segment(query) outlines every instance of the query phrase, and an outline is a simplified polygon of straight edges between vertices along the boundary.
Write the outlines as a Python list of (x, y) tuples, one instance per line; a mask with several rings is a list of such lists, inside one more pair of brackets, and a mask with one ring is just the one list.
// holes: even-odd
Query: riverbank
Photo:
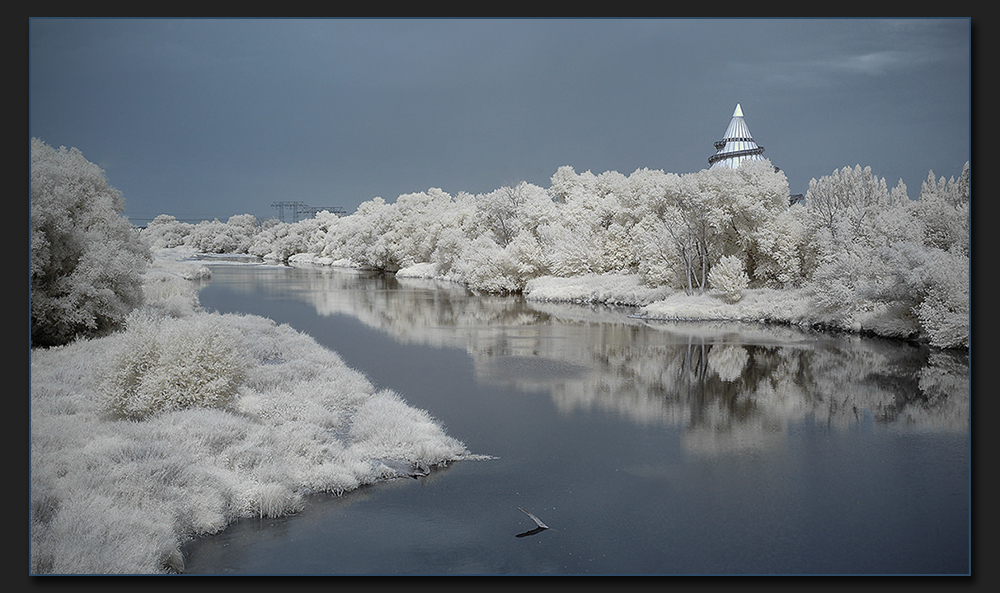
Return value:
[[(200, 264), (180, 261), (178, 254), (159, 254), (146, 275), (147, 307), (132, 318), (129, 328), (114, 335), (31, 352), (31, 572), (35, 574), (99, 574), (184, 572), (180, 546), (191, 537), (215, 533), (239, 518), (283, 515), (301, 510), (305, 495), (320, 492), (342, 493), (367, 484), (411, 474), (398, 468), (442, 466), (454, 461), (481, 458), (445, 432), (429, 412), (411, 407), (397, 392), (375, 389), (364, 375), (346, 366), (339, 356), (293, 328), (251, 315), (222, 315), (199, 311), (195, 282), (210, 273)], [(184, 380), (204, 398), (186, 407), (149, 399), (169, 392), (169, 385)], [(232, 397), (211, 399), (223, 390), (219, 377), (231, 377)], [(211, 370), (212, 378), (196, 382), (203, 369)], [(137, 364), (130, 380), (121, 368)], [(135, 390), (131, 399), (113, 386)], [(122, 409), (135, 414), (122, 418)]]
[[(733, 301), (720, 291), (707, 290), (702, 294), (691, 295), (665, 287), (647, 287), (638, 274), (585, 274), (571, 277), (544, 276), (528, 281), (522, 293), (525, 298), (532, 301), (638, 307), (636, 317), (652, 321), (708, 321), (765, 323), (914, 341), (914, 327), (901, 322), (899, 312), (883, 304), (873, 303), (869, 311), (858, 313), (848, 320), (836, 312), (824, 312), (816, 304), (812, 291), (803, 288), (777, 289), (744, 289), (739, 300)], [(434, 264), (420, 263), (395, 272), (396, 278), (420, 278), (438, 281), (461, 282), (453, 277), (437, 274)], [(289, 260), (292, 265), (306, 263), (329, 265), (306, 257), (295, 259)]]
[[(530, 301), (634, 307), (638, 308), (637, 317), (652, 321), (708, 321), (760, 323), (791, 326), (841, 334), (849, 334), (896, 339), (933, 346), (926, 336), (920, 335), (915, 312), (896, 302), (871, 301), (861, 308), (833, 310), (819, 306), (813, 289), (807, 288), (774, 289), (770, 288), (744, 289), (737, 301), (720, 291), (708, 289), (704, 293), (691, 295), (670, 288), (646, 286), (638, 274), (597, 274), (591, 273), (567, 277), (543, 276), (529, 280), (520, 294)], [(405, 267), (393, 273), (397, 279), (419, 279), (468, 286), (461, 278), (453, 274), (439, 274), (437, 264), (424, 262)], [(287, 265), (321, 266), (354, 269), (366, 269), (356, 263), (345, 259), (336, 260), (301, 252), (288, 258)], [(159, 251), (175, 258), (196, 255), (190, 248), (181, 247)], [(276, 265), (286, 265), (283, 261), (263, 259)], [(954, 346), (946, 349), (963, 350), (965, 346)], [(955, 329), (968, 335), (967, 323), (964, 329)]]

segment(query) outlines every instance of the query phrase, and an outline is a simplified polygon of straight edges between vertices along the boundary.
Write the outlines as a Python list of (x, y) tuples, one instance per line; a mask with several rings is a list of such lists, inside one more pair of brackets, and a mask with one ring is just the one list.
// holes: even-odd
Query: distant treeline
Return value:
[[(152, 249), (185, 246), (206, 253), (248, 254), (281, 261), (306, 254), (312, 262), (394, 271), (420, 264), (430, 267), (433, 276), (464, 283), (472, 289), (496, 293), (520, 292), (532, 278), (601, 274), (635, 275), (645, 285), (700, 295), (710, 290), (735, 303), (746, 289), (796, 289), (813, 300), (817, 314), (846, 329), (865, 329), (884, 335), (925, 340), (939, 347), (967, 347), (969, 328), (969, 163), (957, 178), (936, 179), (932, 170), (914, 201), (901, 181), (891, 189), (867, 167), (846, 167), (811, 182), (803, 201), (790, 204), (786, 175), (765, 161), (730, 169), (709, 169), (684, 175), (642, 168), (627, 176), (617, 172), (577, 173), (570, 167), (559, 167), (547, 188), (524, 182), (482, 194), (449, 194), (439, 189), (401, 195), (392, 203), (379, 198), (364, 202), (349, 216), (322, 211), (310, 219), (288, 223), (241, 214), (222, 221), (183, 222), (165, 213), (153, 219), (139, 237)], [(33, 153), (33, 231), (36, 205), (45, 201), (36, 195), (35, 162)], [(33, 291), (35, 287), (35, 239), (33, 235)]]

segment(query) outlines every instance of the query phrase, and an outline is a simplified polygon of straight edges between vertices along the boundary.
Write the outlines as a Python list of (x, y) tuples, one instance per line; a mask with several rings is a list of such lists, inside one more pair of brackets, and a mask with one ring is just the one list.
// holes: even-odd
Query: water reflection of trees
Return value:
[(479, 380), (532, 392), (547, 391), (562, 412), (591, 409), (613, 411), (636, 422), (685, 426), (685, 443), (694, 450), (707, 451), (762, 447), (778, 442), (790, 423), (805, 421), (839, 427), (870, 421), (898, 429), (968, 430), (969, 381), (967, 356), (890, 340), (833, 336), (780, 327), (733, 323), (647, 322), (629, 318), (626, 311), (601, 307), (531, 302), (519, 297), (475, 295), (459, 285), (326, 269), (289, 270), (246, 275), (246, 289), (291, 291), (323, 315), (347, 314), (404, 342), (465, 349), (471, 355)]

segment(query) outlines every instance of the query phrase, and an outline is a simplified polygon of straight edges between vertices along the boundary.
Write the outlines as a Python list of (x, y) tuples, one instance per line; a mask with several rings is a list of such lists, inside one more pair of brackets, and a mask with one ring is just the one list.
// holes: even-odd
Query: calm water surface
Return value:
[[(382, 483), (340, 496), (312, 496), (305, 511), (291, 517), (239, 521), (220, 534), (195, 541), (184, 548), (187, 573), (248, 574), (969, 574), (970, 570), (970, 467), (968, 358), (898, 342), (825, 335), (757, 325), (647, 322), (630, 318), (628, 309), (531, 302), (519, 297), (476, 295), (461, 286), (340, 269), (221, 264), (199, 294), (205, 309), (261, 315), (306, 332), (369, 377), (376, 387), (396, 390), (413, 406), (427, 410), (474, 453), (495, 456), (494, 460), (457, 462), (423, 477)], [(530, 534), (535, 525), (517, 506), (537, 514), (551, 529)]]

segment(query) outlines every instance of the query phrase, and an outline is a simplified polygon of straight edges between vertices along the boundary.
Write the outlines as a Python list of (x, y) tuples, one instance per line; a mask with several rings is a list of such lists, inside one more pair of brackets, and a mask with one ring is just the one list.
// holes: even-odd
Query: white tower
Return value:
[(740, 104), (737, 105), (723, 139), (714, 143), (717, 153), (707, 159), (712, 169), (723, 167), (735, 168), (747, 161), (761, 161), (765, 158), (761, 156), (765, 149), (757, 145), (753, 139), (745, 122)]

